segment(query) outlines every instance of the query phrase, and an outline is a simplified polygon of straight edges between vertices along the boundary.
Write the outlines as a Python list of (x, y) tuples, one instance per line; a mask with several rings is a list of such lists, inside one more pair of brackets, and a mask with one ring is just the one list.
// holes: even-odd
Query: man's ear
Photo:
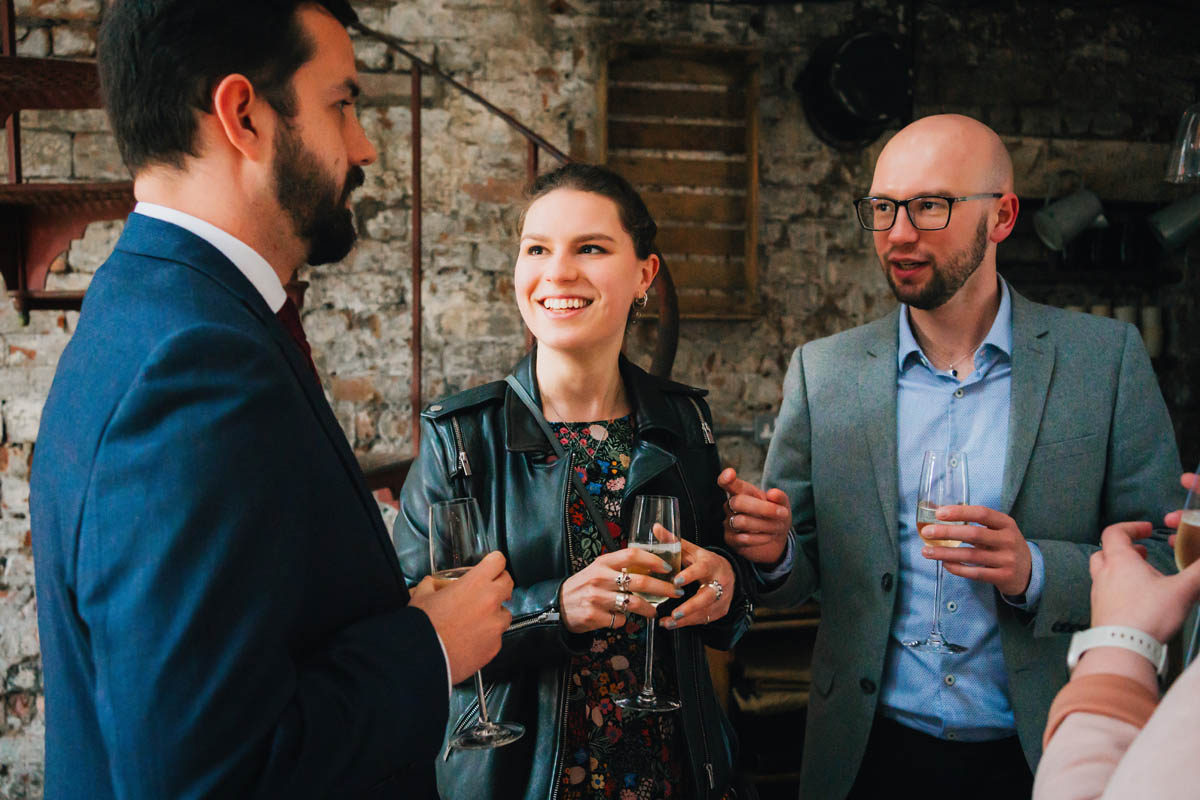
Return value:
[(213, 112), (228, 143), (251, 161), (259, 161), (269, 157), (272, 127), (274, 120), (268, 118), (274, 111), (257, 95), (251, 82), (244, 75), (230, 74), (221, 80), (213, 91), (212, 100)]
[(996, 221), (989, 237), (992, 242), (998, 243), (1007, 238), (1012, 233), (1017, 217), (1019, 209), (1019, 201), (1016, 193), (1008, 192), (1000, 200)]

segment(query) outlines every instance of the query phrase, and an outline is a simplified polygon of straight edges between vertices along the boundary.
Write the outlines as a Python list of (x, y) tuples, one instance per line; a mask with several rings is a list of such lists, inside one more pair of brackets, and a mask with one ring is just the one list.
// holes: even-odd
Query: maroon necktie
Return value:
[(319, 383), (320, 379), (311, 356), (311, 349), (304, 332), (297, 307), (290, 296), (276, 313), (278, 318), (299, 349), (303, 354)]

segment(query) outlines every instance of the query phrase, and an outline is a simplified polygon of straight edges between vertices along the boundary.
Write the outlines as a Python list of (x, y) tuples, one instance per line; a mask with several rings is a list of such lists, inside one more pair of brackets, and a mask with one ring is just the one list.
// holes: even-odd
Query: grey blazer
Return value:
[[(1180, 464), (1171, 423), (1137, 328), (1129, 324), (1035, 304), (1013, 292), (1012, 396), (1001, 512), (1009, 513), (1045, 556), (1045, 583), (1038, 609), (1030, 614), (998, 601), (998, 619), (1019, 738), (1033, 770), (1041, 755), (1041, 737), (1051, 700), (1067, 678), (1065, 659), (1070, 633), (1090, 624), (1089, 559), (1106, 524), (1127, 520), (1161, 521), (1166, 511), (1178, 506)], [(856, 777), (874, 717), (895, 600), (895, 580), (899, 567), (897, 508), (897, 309), (878, 321), (796, 348), (785, 379), (782, 407), (765, 465), (764, 486), (782, 488), (790, 496), (797, 537), (796, 562), (784, 584), (758, 598), (767, 606), (790, 607), (819, 592), (822, 616), (813, 654), (813, 680), (802, 765), (801, 796), (808, 800), (845, 797)], [(1163, 529), (1147, 542), (1151, 561), (1163, 571), (1175, 569)]]

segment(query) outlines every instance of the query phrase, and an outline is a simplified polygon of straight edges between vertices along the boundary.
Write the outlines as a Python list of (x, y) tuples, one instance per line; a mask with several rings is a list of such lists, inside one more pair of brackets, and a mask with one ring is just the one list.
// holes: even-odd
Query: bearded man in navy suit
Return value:
[(95, 276), (44, 410), (32, 475), (32, 519), (47, 716), (47, 798), (340, 797), (433, 797), (432, 763), (447, 719), (449, 684), (467, 678), (498, 652), (511, 582), (497, 553), (445, 590), (409, 593), (376, 506), (322, 391), (296, 311), (282, 289), (300, 265), (344, 258), (356, 237), (347, 199), (376, 155), (354, 113), (359, 86), (347, 25), (355, 15), (344, 0), (120, 0), (108, 9), (99, 47), (105, 101), (139, 201), (112, 255)]

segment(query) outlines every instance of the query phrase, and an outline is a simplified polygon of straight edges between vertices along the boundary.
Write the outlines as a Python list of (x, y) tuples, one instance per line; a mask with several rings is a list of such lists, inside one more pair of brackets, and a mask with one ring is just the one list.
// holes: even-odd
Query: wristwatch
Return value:
[(1084, 652), (1095, 647), (1108, 646), (1123, 648), (1142, 655), (1154, 665), (1160, 678), (1165, 674), (1167, 658), (1167, 646), (1140, 630), (1126, 626), (1100, 626), (1077, 632), (1071, 638), (1067, 658), (1068, 669), (1073, 670)]

